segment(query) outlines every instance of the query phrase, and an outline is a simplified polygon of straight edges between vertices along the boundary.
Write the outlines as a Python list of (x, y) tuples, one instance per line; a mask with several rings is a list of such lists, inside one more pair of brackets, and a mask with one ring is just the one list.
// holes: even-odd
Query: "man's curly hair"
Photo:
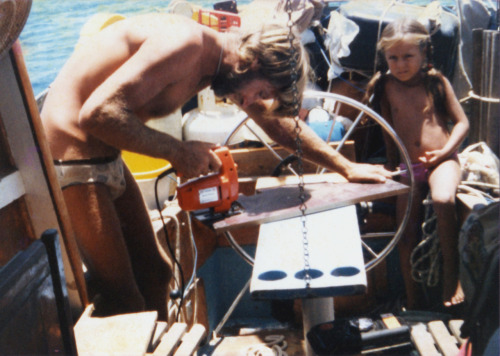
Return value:
[[(310, 71), (308, 53), (300, 42), (299, 36), (295, 35), (292, 42), (293, 49), (290, 45), (290, 29), (285, 25), (276, 22), (264, 24), (260, 31), (241, 35), (241, 43), (238, 51), (239, 63), (234, 73), (230, 73), (228, 77), (221, 79), (217, 84), (217, 77), (212, 86), (217, 96), (222, 96), (232, 92), (243, 84), (254, 79), (265, 79), (276, 89), (276, 94), (279, 105), (271, 114), (277, 116), (297, 116), (297, 110), (300, 106)], [(293, 90), (295, 82), (297, 91)], [(293, 105), (297, 102), (299, 106)]]

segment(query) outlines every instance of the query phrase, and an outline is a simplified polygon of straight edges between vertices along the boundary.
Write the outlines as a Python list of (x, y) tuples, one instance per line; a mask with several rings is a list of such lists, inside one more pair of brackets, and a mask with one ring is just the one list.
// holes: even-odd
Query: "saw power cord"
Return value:
[[(180, 291), (171, 291), (171, 299), (179, 299), (177, 315), (176, 316), (176, 321), (179, 321), (179, 317), (183, 303), (185, 286), (184, 283), (184, 275), (182, 267), (178, 260), (169, 240), (169, 236), (162, 212), (162, 206), (159, 201), (158, 188), (158, 184), (161, 179), (171, 174), (175, 173), (175, 169), (171, 168), (165, 171), (158, 176), (155, 181), (154, 192), (155, 190), (155, 200), (157, 209), (160, 215), (160, 219), (162, 223), (162, 227), (165, 235), (166, 244), (174, 263), (178, 268), (180, 277), (179, 276), (180, 281), (175, 279), (175, 273), (172, 274), (176, 283), (180, 287)], [(171, 216), (170, 218), (176, 223), (176, 233), (180, 235), (180, 226), (178, 221), (176, 217)], [(163, 256), (168, 262), (168, 256)], [(160, 248), (161, 246), (158, 240), (157, 242)], [(155, 234), (157, 240), (159, 239)], [(161, 248), (158, 250), (163, 251)]]
[[(197, 323), (197, 299), (198, 291), (197, 284), (195, 283), (197, 267), (198, 255), (196, 244), (192, 230), (192, 226), (191, 215), (189, 212), (186, 212), (188, 223), (187, 221), (191, 243), (193, 259), (193, 268), (191, 276), (189, 280), (185, 286), (183, 290), (183, 294), (181, 300), (185, 300), (191, 292), (194, 294), (193, 303), (192, 302), (193, 308), (192, 314), (193, 316), (193, 323)], [(189, 320), (187, 310), (184, 310), (184, 320)], [(180, 238), (180, 236), (177, 237)]]

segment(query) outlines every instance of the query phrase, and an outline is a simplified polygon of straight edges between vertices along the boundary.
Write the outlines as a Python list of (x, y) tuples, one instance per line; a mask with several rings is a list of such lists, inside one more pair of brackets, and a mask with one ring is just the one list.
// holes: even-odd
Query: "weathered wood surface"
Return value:
[(460, 331), (459, 330), (464, 320), (450, 320), (447, 327), (442, 320), (431, 321), (426, 324), (420, 323), (412, 326), (411, 335), (412, 341), (421, 356), (454, 356), (459, 354), (459, 348), (467, 341), (459, 336)]
[(461, 330), (460, 332), (461, 327), (464, 322), (464, 320), (456, 319), (454, 319), (449, 321), (448, 326), (451, 332), (455, 337), (458, 341), (460, 346), (466, 342), (467, 340), (462, 338), (461, 335)]
[(428, 328), (432, 335), (437, 346), (439, 350), (443, 356), (455, 356), (458, 354), (459, 350), (457, 346), (457, 340), (454, 336), (450, 335), (446, 326), (441, 320), (436, 321), (428, 322)]
[(187, 330), (187, 325), (184, 323), (175, 323), (169, 330), (166, 334), (164, 334), (160, 342), (160, 343), (152, 355), (156, 356), (160, 356), (172, 355), (177, 348), (181, 341), (181, 339), (185, 334)]
[(304, 279), (304, 248), (301, 217), (274, 222), (261, 225), (251, 283), (250, 291), (253, 297), (268, 299), (288, 299), (318, 297), (326, 297), (359, 294), (365, 292), (367, 283), (357, 218), (354, 205), (332, 210), (309, 215), (306, 222), (311, 282), (308, 288)]
[(206, 331), (205, 327), (199, 324), (195, 324), (189, 331), (189, 332), (182, 337), (180, 347), (175, 351), (174, 356), (180, 356), (193, 355), (198, 348), (203, 339), (206, 335)]
[(91, 317), (93, 305), (89, 305), (78, 321), (74, 328), (77, 347), (79, 355), (115, 354), (144, 356), (145, 355), (152, 339), (156, 325), (157, 317), (157, 312), (147, 312), (124, 314), (108, 317)]
[(413, 343), (418, 351), (420, 355), (431, 356), (441, 356), (434, 344), (433, 336), (427, 331), (426, 325), (422, 324), (417, 325), (413, 326), (411, 332), (411, 336)]
[[(238, 201), (243, 208), (242, 212), (214, 223), (213, 227), (218, 233), (239, 227), (256, 225), (296, 217), (301, 215), (300, 207), (299, 188), (295, 186), (284, 186), (275, 188), (265, 189), (252, 196), (239, 195)], [(409, 186), (390, 180), (383, 184), (356, 183), (326, 183), (306, 184), (304, 190), (307, 213), (309, 214), (355, 204), (364, 201), (374, 200), (401, 194), (408, 192)]]

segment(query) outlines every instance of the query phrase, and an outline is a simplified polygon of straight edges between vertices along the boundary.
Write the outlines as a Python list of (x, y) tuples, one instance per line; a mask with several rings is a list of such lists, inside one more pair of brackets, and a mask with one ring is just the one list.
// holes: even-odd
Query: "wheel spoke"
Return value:
[(379, 257), (378, 254), (373, 251), (374, 250), (370, 248), (364, 240), (361, 240), (362, 245), (366, 251), (368, 251), (373, 257), (377, 258)]

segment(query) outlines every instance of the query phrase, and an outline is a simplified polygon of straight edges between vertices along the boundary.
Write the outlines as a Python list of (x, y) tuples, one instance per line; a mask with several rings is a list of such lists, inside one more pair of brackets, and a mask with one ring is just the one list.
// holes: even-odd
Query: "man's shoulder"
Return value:
[(166, 35), (172, 35), (179, 36), (186, 32), (200, 31), (198, 23), (197, 23), (191, 19), (184, 16), (170, 13), (150, 13), (146, 14), (142, 14), (130, 17), (127, 20), (128, 25), (132, 28), (149, 31), (153, 34)]
[(201, 25), (190, 19), (184, 16), (167, 13), (153, 13), (134, 16), (129, 18), (126, 30), (130, 36), (137, 37), (154, 42), (158, 47), (159, 51), (162, 46), (172, 47), (172, 45), (181, 46), (192, 46), (199, 42), (202, 37), (203, 30)]

